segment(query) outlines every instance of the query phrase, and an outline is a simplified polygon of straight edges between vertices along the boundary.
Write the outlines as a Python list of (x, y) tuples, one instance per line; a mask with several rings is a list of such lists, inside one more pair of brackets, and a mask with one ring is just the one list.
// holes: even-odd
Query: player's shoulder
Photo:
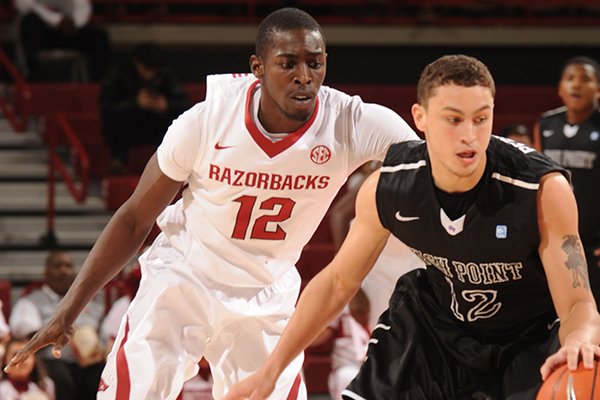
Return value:
[(546, 111), (540, 115), (542, 119), (550, 119), (561, 118), (565, 115), (567, 110), (566, 106), (562, 106)]
[(400, 168), (401, 165), (420, 163), (425, 165), (427, 158), (427, 152), (426, 145), (424, 140), (419, 139), (417, 140), (409, 140), (397, 143), (391, 145), (387, 152), (383, 165), (385, 166), (396, 167)]
[(566, 171), (558, 164), (545, 155), (526, 145), (507, 138), (496, 136), (492, 136), (487, 152), (488, 158), (494, 173), (525, 181), (534, 182), (538, 182), (542, 176), (551, 172), (561, 172), (566, 175)]
[(337, 89), (325, 85), (321, 85), (319, 92), (319, 98), (322, 103), (326, 106), (330, 108), (338, 109), (342, 109), (354, 103), (363, 103), (359, 96), (353, 96)]
[(241, 93), (246, 93), (250, 86), (257, 82), (257, 78), (248, 73), (231, 73), (227, 74), (221, 74), (207, 75), (206, 80), (206, 100), (232, 96)]

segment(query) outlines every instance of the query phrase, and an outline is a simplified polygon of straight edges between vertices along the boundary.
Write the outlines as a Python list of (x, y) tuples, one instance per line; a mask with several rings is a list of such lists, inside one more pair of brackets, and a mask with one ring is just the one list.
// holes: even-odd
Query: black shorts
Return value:
[(458, 324), (447, 309), (443, 309), (435, 299), (424, 271), (416, 270), (403, 276), (398, 282), (390, 303), (390, 308), (382, 314), (372, 334), (366, 360), (357, 376), (342, 394), (345, 400), (419, 400), (508, 399), (513, 400), (534, 399), (541, 382), (539, 369), (545, 358), (559, 348), (558, 335), (558, 323), (548, 329), (548, 321), (543, 321), (509, 341), (500, 343), (475, 336)]

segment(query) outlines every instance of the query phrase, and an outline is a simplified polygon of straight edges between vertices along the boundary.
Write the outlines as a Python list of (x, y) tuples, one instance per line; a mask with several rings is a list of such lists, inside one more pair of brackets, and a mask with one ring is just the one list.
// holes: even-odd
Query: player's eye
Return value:
[(322, 67), (323, 63), (320, 61), (311, 61), (313, 62), (309, 62), (309, 67), (312, 69), (318, 69)]

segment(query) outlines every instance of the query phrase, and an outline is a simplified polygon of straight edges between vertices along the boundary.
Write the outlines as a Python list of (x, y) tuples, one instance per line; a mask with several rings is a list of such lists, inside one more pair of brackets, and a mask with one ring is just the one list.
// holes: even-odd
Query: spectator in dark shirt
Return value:
[(144, 43), (135, 47), (132, 56), (117, 66), (103, 83), (100, 98), (100, 105), (102, 116), (103, 133), (111, 154), (111, 173), (116, 174), (123, 173), (128, 162), (130, 147), (137, 145), (147, 145), (158, 146), (171, 122), (189, 106), (189, 100), (182, 86), (172, 71), (161, 64), (161, 50), (156, 44)]

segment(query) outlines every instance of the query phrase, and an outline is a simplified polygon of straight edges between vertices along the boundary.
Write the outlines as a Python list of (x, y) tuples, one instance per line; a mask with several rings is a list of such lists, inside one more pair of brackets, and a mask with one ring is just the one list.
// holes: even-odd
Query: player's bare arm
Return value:
[(16, 366), (34, 352), (49, 344), (55, 344), (55, 355), (60, 355), (60, 349), (69, 341), (72, 332), (72, 324), (85, 306), (105, 284), (113, 278), (138, 251), (157, 217), (174, 198), (181, 186), (181, 182), (177, 182), (169, 178), (161, 172), (155, 154), (149, 161), (133, 194), (112, 217), (92, 249), (71, 287), (60, 303), (54, 316), (7, 365), (6, 370)]
[(299, 299), (296, 309), (282, 337), (264, 366), (255, 374), (235, 385), (222, 400), (249, 399), (266, 399), (272, 391), (278, 376), (293, 359), (314, 340), (317, 335), (338, 315), (356, 292), (386, 243), (389, 233), (380, 223), (376, 208), (375, 193), (379, 175), (377, 171), (367, 179), (359, 191), (356, 203), (356, 217), (341, 248), (333, 260), (309, 282)]
[(586, 368), (592, 368), (594, 356), (600, 356), (600, 318), (596, 310), (596, 305), (590, 288), (585, 257), (578, 233), (576, 201), (567, 180), (560, 173), (551, 173), (542, 179), (538, 197), (538, 221), (540, 236), (539, 254), (543, 263), (554, 305), (561, 324), (559, 332), (561, 347), (558, 352), (548, 358), (541, 369), (542, 379), (546, 379), (553, 369), (566, 362), (570, 370), (575, 370), (581, 356)]

